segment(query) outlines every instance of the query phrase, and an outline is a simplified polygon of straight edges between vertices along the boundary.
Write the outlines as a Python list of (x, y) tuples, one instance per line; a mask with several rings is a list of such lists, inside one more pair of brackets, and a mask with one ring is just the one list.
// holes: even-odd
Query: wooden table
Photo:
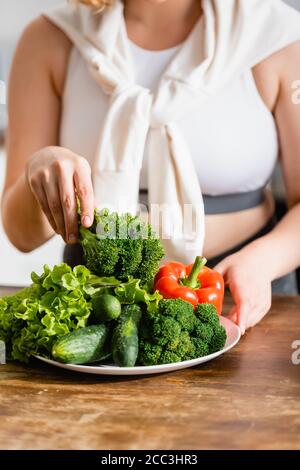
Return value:
[[(216, 360), (198, 367), (161, 375), (130, 379), (83, 375), (60, 370), (35, 361), (29, 366), (12, 363), (0, 367), (0, 449), (160, 449), (300, 449), (300, 365), (292, 365), (292, 342), (300, 339), (300, 297), (275, 297), (271, 312), (261, 324), (246, 334), (236, 348)], [(225, 311), (231, 305), (227, 298)]]

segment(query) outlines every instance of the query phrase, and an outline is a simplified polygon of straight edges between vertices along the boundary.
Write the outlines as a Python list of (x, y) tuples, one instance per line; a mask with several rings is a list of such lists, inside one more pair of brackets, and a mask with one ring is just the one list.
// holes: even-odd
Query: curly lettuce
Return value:
[(85, 291), (90, 275), (89, 270), (83, 266), (78, 266), (72, 269), (64, 263), (51, 269), (45, 264), (42, 276), (32, 272), (32, 285), (13, 296), (0, 298), (0, 339), (5, 341), (7, 350), (11, 358), (26, 362), (32, 354), (49, 355), (54, 343), (58, 338), (86, 325), (92, 309), (90, 297)]
[(31, 286), (22, 290), (15, 295), (0, 298), (0, 339), (6, 343), (6, 349), (9, 357), (27, 363), (31, 355), (37, 354), (49, 357), (54, 343), (61, 337), (87, 325), (92, 311), (92, 296), (99, 292), (110, 293), (118, 297), (121, 303), (145, 303), (149, 309), (157, 304), (161, 297), (158, 292), (151, 294), (145, 289), (140, 286), (140, 280), (130, 279), (125, 284), (113, 277), (98, 277), (93, 274), (84, 266), (76, 266), (73, 270), (67, 264), (63, 263), (50, 269), (46, 264), (41, 275), (33, 272), (31, 276), (32, 282)]

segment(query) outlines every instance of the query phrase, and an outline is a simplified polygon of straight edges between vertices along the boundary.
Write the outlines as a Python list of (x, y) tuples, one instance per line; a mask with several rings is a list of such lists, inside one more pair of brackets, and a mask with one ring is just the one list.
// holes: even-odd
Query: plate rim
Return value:
[(229, 319), (221, 315), (220, 321), (225, 328), (226, 324), (234, 327), (236, 331), (237, 335), (233, 342), (221, 349), (221, 350), (214, 353), (189, 360), (165, 364), (146, 366), (123, 367), (108, 365), (99, 365), (85, 364), (87, 365), (67, 364), (63, 363), (37, 355), (32, 356), (43, 362), (59, 368), (75, 372), (90, 373), (101, 375), (144, 375), (163, 372), (172, 371), (195, 366), (201, 363), (204, 363), (214, 359), (234, 348), (241, 338), (241, 331), (238, 325), (237, 325)]

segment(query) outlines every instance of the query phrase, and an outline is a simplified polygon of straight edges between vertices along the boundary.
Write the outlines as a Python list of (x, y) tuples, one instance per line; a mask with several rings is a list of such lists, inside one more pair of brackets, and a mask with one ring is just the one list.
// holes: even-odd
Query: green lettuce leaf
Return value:
[(8, 355), (14, 359), (27, 362), (30, 356), (36, 354), (50, 356), (51, 350), (55, 341), (75, 330), (86, 326), (92, 311), (92, 296), (97, 292), (114, 294), (122, 304), (145, 303), (148, 309), (156, 308), (157, 303), (162, 297), (158, 292), (150, 293), (147, 289), (140, 285), (140, 280), (130, 278), (128, 282), (122, 283), (113, 277), (104, 277), (100, 278), (94, 275), (84, 266), (77, 266), (72, 270), (67, 264), (63, 263), (52, 268), (45, 264), (42, 274), (31, 273), (32, 285), (13, 296), (3, 297), (0, 301), (0, 339), (5, 341)]
[(0, 339), (5, 341), (8, 354), (14, 359), (27, 362), (30, 356), (36, 353), (49, 356), (53, 344), (58, 338), (86, 325), (92, 309), (91, 298), (86, 292), (85, 288), (91, 276), (89, 270), (83, 266), (78, 266), (72, 270), (68, 265), (63, 263), (51, 269), (46, 264), (42, 274), (32, 273), (31, 279), (34, 284), (13, 296), (0, 299)]
[(138, 303), (146, 303), (150, 307), (153, 303), (157, 304), (158, 301), (162, 299), (161, 295), (157, 290), (153, 293), (149, 293), (148, 290), (140, 286), (140, 279), (132, 279), (131, 277), (127, 283), (123, 283), (114, 289), (114, 293), (118, 298), (121, 303), (129, 304)]

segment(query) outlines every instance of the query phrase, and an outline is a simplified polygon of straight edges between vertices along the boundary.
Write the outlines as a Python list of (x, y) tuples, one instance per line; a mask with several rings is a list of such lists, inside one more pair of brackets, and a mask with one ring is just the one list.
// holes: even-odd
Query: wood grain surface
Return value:
[[(272, 312), (256, 327), (247, 333), (233, 350), (214, 361), (200, 366), (172, 373), (144, 377), (122, 378), (83, 375), (57, 369), (34, 360), (29, 366), (11, 363), (0, 367), (0, 449), (9, 449), (181, 449), (300, 449), (300, 365), (293, 365), (291, 358), (293, 352), (292, 343), (300, 338), (300, 297), (274, 297)], [(225, 312), (229, 307), (231, 301), (227, 298)]]

